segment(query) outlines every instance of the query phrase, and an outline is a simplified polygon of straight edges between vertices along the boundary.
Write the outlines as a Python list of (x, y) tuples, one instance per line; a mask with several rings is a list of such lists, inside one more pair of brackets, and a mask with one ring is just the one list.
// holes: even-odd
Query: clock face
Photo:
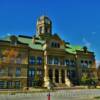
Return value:
[(45, 19), (45, 22), (48, 24), (50, 24), (50, 21), (47, 19)]

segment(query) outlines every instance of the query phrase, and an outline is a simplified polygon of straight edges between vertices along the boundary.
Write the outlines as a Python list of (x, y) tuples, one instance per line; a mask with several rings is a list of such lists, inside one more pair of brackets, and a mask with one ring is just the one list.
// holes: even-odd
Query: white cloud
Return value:
[(88, 47), (89, 49), (91, 45), (91, 43), (85, 38), (83, 38), (82, 43), (83, 41), (84, 45)]
[(7, 36), (11, 36), (11, 33), (7, 33)]

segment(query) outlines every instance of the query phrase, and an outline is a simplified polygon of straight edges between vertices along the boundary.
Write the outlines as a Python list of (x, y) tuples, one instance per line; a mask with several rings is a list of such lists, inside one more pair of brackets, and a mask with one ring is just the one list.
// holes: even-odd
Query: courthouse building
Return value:
[(45, 16), (41, 16), (37, 21), (36, 28), (36, 33), (33, 37), (21, 35), (17, 36), (14, 35), (10, 36), (4, 36), (6, 37), (0, 39), (0, 88), (5, 89), (22, 89), (26, 87), (38, 87), (36, 86), (44, 87), (48, 87), (49, 84), (52, 84), (56, 87), (69, 87), (72, 85), (80, 85), (80, 81), (82, 76), (85, 73), (90, 74), (93, 76), (97, 75), (96, 74), (96, 68), (95, 57), (94, 52), (89, 51), (85, 46), (83, 47), (71, 45), (70, 43), (63, 40), (57, 35), (59, 34), (53, 34), (52, 31), (52, 22), (49, 18)]

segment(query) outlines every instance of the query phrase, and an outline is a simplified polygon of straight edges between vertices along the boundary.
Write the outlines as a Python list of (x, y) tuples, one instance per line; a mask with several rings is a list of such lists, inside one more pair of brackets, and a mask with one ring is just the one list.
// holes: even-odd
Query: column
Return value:
[(59, 69), (59, 83), (62, 83), (61, 71), (61, 69)]
[(47, 51), (45, 51), (44, 54), (44, 61), (45, 59), (44, 68), (44, 87), (48, 87), (50, 82), (49, 77), (48, 67), (47, 62)]
[(53, 69), (53, 83), (55, 83), (55, 69)]
[(48, 87), (50, 82), (49, 76), (48, 67), (46, 64), (44, 67), (44, 87)]

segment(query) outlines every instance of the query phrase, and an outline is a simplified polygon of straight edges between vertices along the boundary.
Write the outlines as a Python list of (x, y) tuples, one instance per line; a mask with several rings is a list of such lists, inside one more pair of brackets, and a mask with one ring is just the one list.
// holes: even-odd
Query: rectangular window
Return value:
[(17, 64), (21, 64), (22, 63), (22, 59), (21, 58), (17, 58), (16, 61)]
[(15, 87), (18, 88), (20, 88), (20, 81), (16, 81), (15, 83)]
[(31, 64), (35, 64), (35, 57), (30, 57), (29, 62)]
[(35, 71), (33, 68), (29, 68), (28, 75), (30, 77), (34, 77)]
[(21, 76), (21, 68), (16, 68), (16, 77), (17, 77)]
[(3, 68), (0, 68), (0, 76), (3, 76), (5, 71), (4, 70)]
[(38, 64), (42, 64), (42, 58), (41, 57), (37, 57), (37, 62)]
[(13, 71), (12, 67), (8, 67), (8, 76), (13, 76)]
[(59, 64), (59, 59), (58, 58), (54, 58), (54, 64)]
[(12, 56), (10, 59), (10, 63), (14, 63), (15, 60)]
[(7, 60), (7, 57), (2, 57), (2, 60), (5, 64)]
[(65, 65), (69, 65), (69, 60), (65, 60)]
[(0, 81), (0, 89), (6, 88), (5, 87), (5, 82), (4, 81)]
[(14, 85), (12, 81), (8, 81), (7, 83), (7, 87), (10, 89), (13, 88)]
[(48, 64), (53, 64), (53, 60), (54, 59), (50, 58), (49, 57)]

